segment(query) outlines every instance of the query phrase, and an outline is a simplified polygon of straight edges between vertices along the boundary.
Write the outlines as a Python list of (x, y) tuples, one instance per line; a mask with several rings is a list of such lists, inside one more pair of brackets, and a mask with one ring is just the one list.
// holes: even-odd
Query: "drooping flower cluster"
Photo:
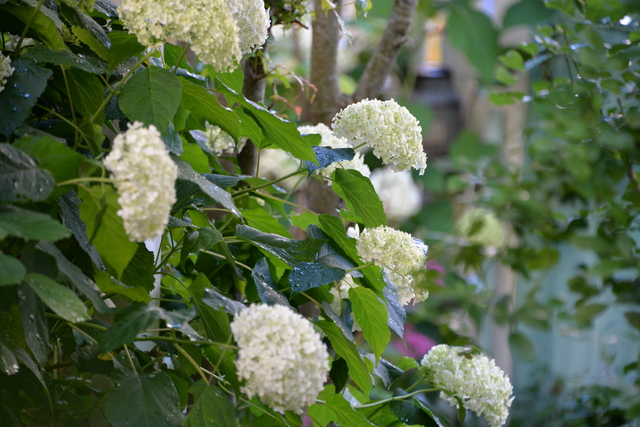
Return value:
[(370, 179), (382, 203), (389, 223), (393, 225), (400, 225), (412, 216), (418, 213), (422, 207), (422, 190), (414, 181), (410, 171), (405, 171), (395, 172), (389, 168), (385, 167), (376, 169), (372, 172)]
[[(346, 139), (337, 136), (332, 132), (330, 128), (321, 123), (314, 126), (300, 126), (298, 129), (301, 134), (321, 134), (321, 142), (320, 146), (332, 148), (336, 149), (341, 148), (350, 148), (350, 145)], [(317, 172), (323, 176), (330, 177), (333, 172), (336, 168), (353, 169), (358, 171), (364, 176), (368, 178), (371, 174), (370, 168), (364, 162), (364, 157), (361, 153), (356, 152), (352, 160), (347, 160), (335, 162)], [(331, 185), (331, 181), (327, 181), (327, 185)]]
[(5, 56), (0, 53), (0, 93), (4, 89), (7, 79), (14, 73), (14, 69), (11, 65), (11, 61), (9, 56)]
[(412, 168), (420, 169), (420, 174), (423, 174), (426, 167), (426, 156), (423, 151), (421, 129), (418, 121), (405, 107), (401, 106), (393, 100), (385, 101), (367, 99), (348, 106), (336, 114), (333, 120), (333, 130), (337, 136), (346, 138), (352, 146), (367, 144), (373, 148), (373, 153), (385, 163), (391, 165), (394, 171), (406, 170)]
[(171, 208), (176, 199), (174, 183), (177, 177), (177, 167), (170, 157), (161, 138), (159, 131), (152, 125), (147, 128), (141, 122), (135, 122), (124, 134), (120, 134), (114, 139), (112, 151), (104, 160), (104, 164), (113, 175), (118, 193), (118, 200), (121, 207), (117, 214), (123, 219), (125, 230), (131, 241), (141, 242), (161, 235), (167, 224)]
[(235, 149), (235, 141), (228, 133), (224, 131), (218, 126), (205, 122), (206, 129), (203, 133), (207, 140), (207, 144), (213, 153), (219, 156), (219, 155), (232, 153)]
[[(239, 0), (232, 2), (226, 2), (222, 0), (188, 0), (184, 1), (162, 0), (151, 1), (147, 0), (123, 0), (120, 9), (124, 25), (137, 36), (139, 42), (148, 47), (154, 46), (169, 39), (190, 44), (191, 48), (199, 57), (202, 62), (212, 65), (217, 72), (224, 72), (235, 68), (243, 53), (251, 50), (267, 38), (268, 18), (264, 9), (258, 2)], [(257, 9), (261, 7), (262, 13)]]
[(471, 208), (464, 213), (457, 222), (456, 227), (460, 235), (473, 243), (490, 247), (500, 247), (505, 241), (506, 235), (505, 230), (503, 225), (493, 212), (489, 210), (481, 208)]
[(239, 43), (240, 49), (243, 54), (254, 51), (257, 47), (262, 46), (267, 39), (270, 22), (269, 14), (265, 8), (263, 0), (227, 0), (227, 5), (229, 9), (236, 21), (239, 32)]
[(421, 282), (417, 279), (424, 270), (426, 259), (427, 246), (413, 238), (410, 234), (384, 226), (366, 229), (358, 235), (356, 244), (358, 255), (365, 262), (373, 261), (377, 265), (382, 268), (388, 280), (392, 282), (396, 288), (399, 302), (404, 306), (413, 300), (414, 303), (424, 301), (428, 296), (427, 290), (421, 288)]
[(424, 357), (421, 362), (421, 371), (427, 381), (442, 390), (440, 397), (457, 407), (461, 404), (465, 408), (485, 417), (492, 427), (498, 427), (504, 424), (509, 414), (509, 409), (513, 399), (511, 395), (513, 390), (508, 376), (496, 365), (494, 360), (484, 355), (466, 354), (464, 348), (445, 345), (439, 345), (432, 348)]
[(246, 380), (246, 385), (240, 389), (250, 397), (258, 395), (263, 403), (267, 404), (275, 411), (282, 413), (287, 410), (302, 413), (305, 407), (314, 403), (317, 395), (322, 389), (329, 371), (328, 352), (319, 335), (308, 320), (283, 305), (270, 306), (262, 304), (254, 304), (236, 316), (230, 326), (239, 348), (236, 365), (239, 378)]

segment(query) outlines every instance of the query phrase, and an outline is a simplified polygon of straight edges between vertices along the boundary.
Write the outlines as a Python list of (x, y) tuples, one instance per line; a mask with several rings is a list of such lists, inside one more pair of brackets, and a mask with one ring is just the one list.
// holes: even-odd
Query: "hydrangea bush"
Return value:
[[(4, 328), (0, 335), (0, 414), (2, 425), (83, 424), (98, 417), (111, 425), (270, 425), (301, 426), (310, 421), (316, 425), (396, 425), (404, 415), (389, 403), (397, 399), (415, 403), (438, 423), (435, 413), (414, 392), (380, 400), (373, 387), (396, 390), (396, 380), (410, 376), (417, 365), (415, 359), (398, 368), (382, 357), (393, 333), (402, 338), (406, 304), (423, 301), (429, 293), (424, 281), (427, 247), (408, 234), (388, 227), (382, 203), (368, 177), (369, 169), (352, 147), (362, 143), (372, 145), (374, 153), (396, 170), (427, 167), (418, 120), (393, 101), (364, 100), (337, 113), (332, 130), (323, 125), (300, 128), (242, 94), (244, 77), (239, 64), (242, 54), (258, 50), (268, 35), (269, 13), (262, 2), (239, 0), (229, 2), (124, 0), (118, 9), (106, 2), (31, 2), (27, 5), (9, 0), (0, 4), (0, 13), (22, 24), (0, 28), (3, 39), (0, 142), (0, 316)], [(277, 185), (285, 178), (304, 176), (327, 183), (347, 206), (335, 215), (316, 213), (298, 204)], [(286, 153), (299, 166), (284, 177), (271, 180), (241, 173), (237, 158), (219, 155), (239, 152), (245, 143)], [(346, 233), (353, 222), (365, 230), (360, 234)], [(190, 52), (196, 55), (195, 67), (183, 60)], [(361, 331), (362, 341), (353, 336), (353, 329)]]

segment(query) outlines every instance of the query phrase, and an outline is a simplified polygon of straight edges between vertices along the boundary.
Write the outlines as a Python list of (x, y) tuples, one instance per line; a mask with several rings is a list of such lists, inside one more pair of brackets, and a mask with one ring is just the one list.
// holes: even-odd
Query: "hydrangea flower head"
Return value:
[(169, 39), (190, 44), (191, 48), (199, 57), (202, 62), (212, 65), (215, 70), (219, 72), (229, 71), (235, 68), (241, 56), (240, 41), (238, 26), (224, 0), (186, 0), (182, 1), (168, 0), (124, 0), (119, 8), (124, 25), (137, 36), (139, 42), (145, 46), (150, 47), (163, 43)]
[(219, 156), (225, 153), (233, 153), (236, 146), (233, 137), (223, 130), (218, 126), (205, 122), (206, 129), (203, 133), (207, 140), (207, 144), (213, 153)]
[(177, 177), (177, 167), (170, 157), (161, 138), (159, 131), (152, 125), (147, 128), (141, 122), (134, 122), (126, 132), (117, 136), (114, 140), (112, 150), (103, 162), (113, 175), (121, 208), (117, 214), (123, 219), (125, 230), (131, 241), (141, 242), (161, 235), (166, 227), (171, 209), (176, 199), (174, 183)]
[(281, 305), (254, 304), (236, 316), (230, 326), (239, 348), (236, 365), (239, 378), (246, 380), (246, 385), (240, 389), (251, 398), (256, 395), (276, 412), (284, 413), (287, 409), (301, 414), (305, 407), (314, 403), (317, 396), (322, 389), (329, 371), (328, 352), (319, 335), (308, 320), (289, 308)]
[(388, 271), (401, 275), (406, 275), (417, 269), (421, 268), (426, 261), (426, 247), (417, 243), (409, 233), (404, 232), (385, 226), (365, 229), (359, 236), (357, 240), (357, 251), (360, 258), (366, 262), (372, 261), (377, 265)]
[(509, 379), (503, 371), (495, 365), (495, 361), (484, 355), (466, 354), (465, 348), (445, 345), (439, 345), (432, 348), (424, 357), (421, 362), (421, 372), (430, 383), (442, 390), (440, 397), (457, 407), (461, 404), (465, 408), (485, 417), (491, 427), (498, 427), (505, 424), (513, 398), (511, 395), (513, 390)]
[(503, 225), (493, 212), (487, 209), (479, 208), (473, 208), (466, 211), (457, 222), (456, 227), (461, 236), (473, 243), (490, 247), (501, 247), (505, 241), (506, 235), (505, 230)]
[(423, 174), (426, 167), (426, 156), (423, 150), (421, 128), (418, 121), (405, 107), (401, 106), (393, 100), (386, 101), (366, 99), (357, 103), (351, 104), (336, 114), (333, 120), (333, 129), (336, 135), (347, 139), (352, 146), (367, 144), (373, 148), (373, 153), (385, 163), (391, 165), (394, 171), (406, 170), (412, 168), (420, 169), (420, 174)]
[(239, 46), (243, 54), (252, 52), (258, 47), (262, 46), (267, 39), (270, 22), (269, 14), (265, 8), (263, 0), (227, 0), (227, 5), (232, 15), (236, 21), (239, 31)]
[(9, 56), (5, 56), (0, 52), (0, 92), (3, 90), (7, 80), (13, 73), (15, 69), (11, 65), (11, 60)]
[[(346, 139), (336, 136), (330, 128), (320, 123), (314, 126), (301, 126), (297, 128), (301, 134), (317, 134), (321, 135), (321, 142), (320, 146), (337, 149), (338, 148), (350, 148), (351, 146)], [(359, 171), (364, 177), (368, 177), (372, 174), (369, 168), (364, 162), (364, 157), (362, 153), (356, 152), (352, 160), (346, 160), (333, 163), (318, 171), (319, 174), (326, 177), (330, 177), (336, 168), (353, 169)], [(331, 181), (327, 181), (327, 185), (331, 185)]]

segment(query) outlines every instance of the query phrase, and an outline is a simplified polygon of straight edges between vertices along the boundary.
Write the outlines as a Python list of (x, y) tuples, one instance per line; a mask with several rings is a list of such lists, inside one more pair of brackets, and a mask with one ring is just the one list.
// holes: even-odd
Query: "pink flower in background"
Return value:
[(420, 358), (436, 345), (434, 340), (418, 331), (414, 325), (410, 323), (406, 323), (405, 326), (404, 340), (406, 343), (406, 347), (402, 340), (398, 339), (393, 341), (393, 347), (401, 354), (407, 357)]
[(442, 279), (445, 273), (445, 269), (444, 266), (433, 260), (428, 260), (426, 266), (427, 270), (434, 270), (440, 273), (440, 277), (442, 277), (438, 279), (433, 282), (441, 286), (444, 286), (444, 282)]

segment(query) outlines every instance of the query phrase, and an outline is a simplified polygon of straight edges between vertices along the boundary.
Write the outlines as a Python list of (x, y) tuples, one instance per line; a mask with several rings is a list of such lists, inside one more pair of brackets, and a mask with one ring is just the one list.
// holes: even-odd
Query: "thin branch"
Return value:
[(407, 39), (418, 2), (418, 0), (395, 0), (389, 19), (388, 24), (382, 36), (382, 38), (374, 54), (369, 61), (359, 81), (355, 92), (353, 96), (353, 101), (357, 102), (366, 98), (376, 98), (380, 93), (384, 84), (394, 65), (400, 51)]

